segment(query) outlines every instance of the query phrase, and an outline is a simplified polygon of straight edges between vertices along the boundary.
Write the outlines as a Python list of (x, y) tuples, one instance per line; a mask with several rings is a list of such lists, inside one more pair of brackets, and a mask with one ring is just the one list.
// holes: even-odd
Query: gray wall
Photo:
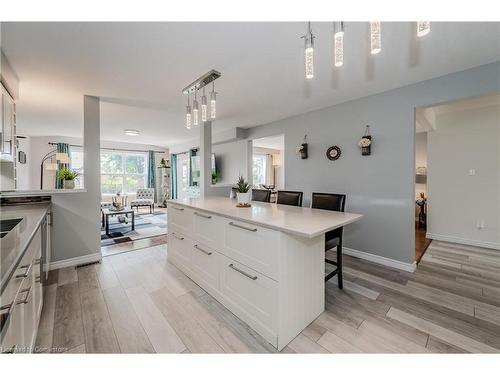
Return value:
[[(428, 193), (429, 191), (427, 233), (436, 238), (500, 249), (500, 105), (479, 108), (467, 109), (436, 115), (436, 129), (428, 133)], [(470, 170), (476, 171), (473, 175), (468, 174)]]
[(221, 176), (219, 183), (222, 184), (235, 184), (240, 175), (246, 176), (247, 172), (247, 140), (242, 140), (216, 145), (212, 145), (212, 151), (216, 156), (216, 163)]
[[(452, 74), (301, 115), (248, 129), (248, 137), (252, 139), (279, 134), (285, 134), (285, 185), (287, 189), (305, 191), (304, 205), (308, 205), (312, 191), (348, 193), (346, 210), (364, 214), (364, 218), (357, 223), (347, 226), (345, 232), (345, 246), (354, 249), (408, 263), (413, 263), (415, 258), (414, 241), (414, 215), (415, 127), (414, 123), (415, 107), (500, 92), (500, 62)], [(367, 124), (371, 125), (374, 142), (371, 156), (362, 156), (357, 144)], [(303, 161), (295, 153), (296, 146), (301, 143), (304, 134), (308, 134), (309, 158)], [(333, 162), (325, 158), (325, 150), (332, 145), (339, 145), (342, 150), (342, 158)]]
[(84, 96), (84, 154), (85, 184), (86, 192), (61, 193), (52, 195), (53, 224), (52, 231), (52, 262), (93, 254), (100, 253), (100, 112), (99, 97)]

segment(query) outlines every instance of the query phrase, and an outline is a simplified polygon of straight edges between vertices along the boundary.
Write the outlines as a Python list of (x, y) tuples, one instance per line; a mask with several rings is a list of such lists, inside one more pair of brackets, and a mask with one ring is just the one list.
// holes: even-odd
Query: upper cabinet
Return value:
[(15, 124), (16, 118), (14, 101), (2, 84), (1, 89), (1, 114), (0, 145), (1, 161), (14, 161)]

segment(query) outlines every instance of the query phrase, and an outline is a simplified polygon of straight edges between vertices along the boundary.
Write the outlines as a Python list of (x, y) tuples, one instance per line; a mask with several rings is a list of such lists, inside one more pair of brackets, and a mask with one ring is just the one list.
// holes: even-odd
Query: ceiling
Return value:
[(261, 138), (257, 139), (253, 139), (252, 142), (253, 147), (267, 148), (277, 150), (284, 150), (284, 136), (283, 134), (281, 135)]
[(500, 23), (431, 23), (431, 33), (423, 38), (415, 38), (415, 23), (382, 23), (382, 53), (372, 57), (368, 51), (368, 28), (366, 23), (347, 23), (345, 29), (345, 65), (341, 68), (332, 69), (331, 46), (332, 23), (313, 23), (313, 31), (317, 37), (315, 44), (315, 78), (306, 81), (303, 70), (303, 40), (299, 37), (305, 33), (306, 23), (273, 22), (269, 23), (68, 23), (2, 23), (1, 46), (20, 79), (20, 98), (17, 105), (19, 129), (27, 134), (81, 136), (83, 124), (83, 94), (99, 96), (102, 100), (101, 115), (102, 138), (120, 141), (131, 141), (122, 131), (126, 128), (138, 129), (142, 134), (132, 140), (166, 147), (198, 137), (197, 129), (187, 130), (184, 126), (185, 97), (180, 90), (209, 70), (214, 68), (223, 74), (217, 81), (218, 101), (218, 119), (213, 125), (214, 132), (234, 127), (251, 127), (453, 72), (500, 60)]
[(489, 107), (500, 107), (500, 94), (493, 95), (489, 95), (464, 99), (427, 107), (416, 108), (416, 133), (427, 132), (437, 129), (437, 122), (436, 117), (448, 113), (479, 109)]

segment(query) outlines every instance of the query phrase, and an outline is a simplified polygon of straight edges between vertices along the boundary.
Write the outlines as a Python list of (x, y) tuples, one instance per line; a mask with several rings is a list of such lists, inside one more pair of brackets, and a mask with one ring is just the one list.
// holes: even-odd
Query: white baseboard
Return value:
[(343, 247), (343, 253), (351, 256), (370, 261), (379, 264), (393, 268), (409, 272), (414, 272), (416, 268), (416, 262), (411, 263), (407, 263), (373, 254), (349, 248)]
[(452, 236), (436, 234), (434, 233), (427, 233), (426, 238), (435, 240), (448, 242), (460, 244), (480, 247), (498, 250), (500, 250), (500, 243), (489, 242), (464, 238)]
[(49, 270), (53, 270), (67, 267), (76, 266), (83, 264), (88, 263), (99, 261), (103, 258), (100, 252), (96, 253), (78, 257), (68, 259), (59, 261), (51, 262), (49, 265)]

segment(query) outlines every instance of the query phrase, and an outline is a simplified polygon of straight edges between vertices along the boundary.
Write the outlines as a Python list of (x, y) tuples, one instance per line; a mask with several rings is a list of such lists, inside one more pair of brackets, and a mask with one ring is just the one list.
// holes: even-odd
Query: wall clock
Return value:
[(328, 148), (326, 152), (326, 155), (328, 159), (333, 161), (339, 159), (341, 155), (341, 149), (337, 146), (332, 146)]

